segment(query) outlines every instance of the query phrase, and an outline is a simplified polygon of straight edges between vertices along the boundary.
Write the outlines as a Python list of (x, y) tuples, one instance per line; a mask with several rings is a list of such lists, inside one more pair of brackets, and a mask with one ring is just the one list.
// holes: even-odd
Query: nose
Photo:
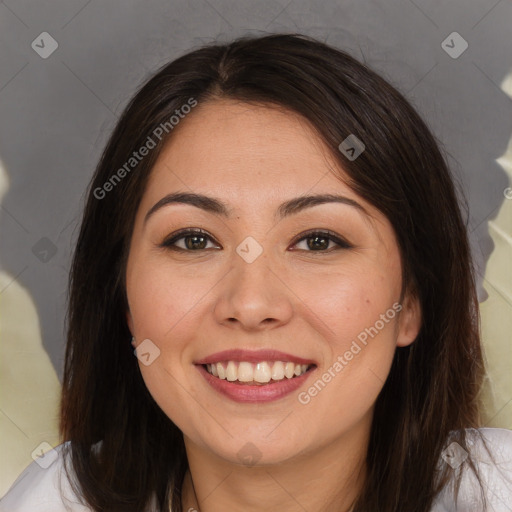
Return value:
[(262, 255), (250, 264), (234, 252), (232, 269), (219, 284), (218, 293), (214, 309), (215, 318), (218, 323), (248, 331), (259, 331), (284, 325), (289, 322), (293, 314), (292, 293), (278, 275), (278, 270), (274, 267), (264, 251)]

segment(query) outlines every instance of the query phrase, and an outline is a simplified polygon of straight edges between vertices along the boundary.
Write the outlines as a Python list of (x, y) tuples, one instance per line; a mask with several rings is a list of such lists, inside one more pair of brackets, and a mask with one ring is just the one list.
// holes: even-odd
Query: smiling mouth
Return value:
[(314, 368), (315, 364), (299, 364), (288, 361), (262, 361), (258, 363), (254, 363), (243, 361), (233, 361), (233, 360), (201, 365), (207, 372), (217, 378), (238, 384), (255, 385), (265, 385), (280, 381), (293, 379), (300, 376)]

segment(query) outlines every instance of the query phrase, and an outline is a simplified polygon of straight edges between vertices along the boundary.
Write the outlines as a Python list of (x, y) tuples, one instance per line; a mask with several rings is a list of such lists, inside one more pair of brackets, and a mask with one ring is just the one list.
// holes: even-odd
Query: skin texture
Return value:
[[(217, 100), (201, 104), (179, 125), (154, 167), (136, 217), (127, 266), (128, 324), (137, 344), (148, 338), (162, 351), (149, 367), (139, 363), (145, 383), (159, 406), (183, 432), (190, 469), (184, 484), (183, 507), (199, 507), (201, 511), (230, 510), (267, 511), (348, 510), (365, 478), (364, 462), (375, 401), (387, 377), (396, 347), (413, 343), (422, 321), (417, 300), (406, 295), (401, 313), (387, 323), (307, 405), (299, 402), (297, 394), (306, 390), (349, 349), (355, 338), (401, 300), (401, 260), (393, 229), (386, 218), (339, 179), (345, 175), (306, 120), (282, 109), (251, 105), (230, 100)], [(271, 403), (236, 403), (210, 387), (192, 362), (214, 353), (231, 348), (280, 350), (316, 362), (317, 367), (300, 390)], [(163, 196), (175, 192), (196, 192), (217, 198), (227, 203), (232, 213), (228, 218), (204, 211), (192, 205), (172, 204), (159, 209), (144, 222), (145, 215)], [(322, 193), (339, 194), (355, 201), (365, 209), (334, 202), (313, 206), (279, 220), (275, 215), (280, 204), (295, 197)], [(206, 248), (178, 252), (158, 245), (182, 228), (201, 228), (210, 235)], [(341, 248), (331, 241), (327, 249), (311, 250), (300, 234), (310, 229), (329, 230), (348, 241), (352, 248)], [(263, 253), (249, 264), (236, 252), (237, 246), (250, 235), (262, 246)], [(249, 451), (257, 460), (255, 465), (243, 465), (239, 456)], [(182, 249), (187, 240), (176, 241)]]

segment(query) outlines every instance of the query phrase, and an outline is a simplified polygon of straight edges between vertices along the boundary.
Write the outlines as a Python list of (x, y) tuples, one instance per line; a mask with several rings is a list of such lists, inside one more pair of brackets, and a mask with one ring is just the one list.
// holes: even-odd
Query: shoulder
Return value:
[[(73, 480), (74, 478), (69, 458), (70, 443), (66, 442), (45, 453), (44, 457), (39, 457), (25, 469), (0, 501), (0, 512), (94, 512), (89, 506), (85, 505), (83, 500), (76, 495), (66, 472), (66, 464)], [(154, 497), (148, 508), (148, 512), (155, 512), (157, 508), (157, 503)], [(91, 448), (95, 451), (101, 447), (101, 441)]]
[[(443, 454), (440, 464), (447, 463), (454, 469), (454, 476), (462, 475), (458, 498), (455, 502), (454, 479), (449, 483), (437, 498), (430, 512), (479, 512), (483, 510), (482, 494), (489, 511), (510, 511), (512, 500), (512, 430), (497, 428), (466, 429), (468, 453), (456, 443), (449, 443)], [(477, 478), (465, 462), (469, 454), (478, 471), (482, 486), (480, 486)]]
[(33, 462), (26, 468), (14, 483), (6, 494), (0, 501), (0, 512), (91, 512), (90, 508), (84, 506), (73, 492), (64, 468), (64, 459), (68, 442), (58, 446)]

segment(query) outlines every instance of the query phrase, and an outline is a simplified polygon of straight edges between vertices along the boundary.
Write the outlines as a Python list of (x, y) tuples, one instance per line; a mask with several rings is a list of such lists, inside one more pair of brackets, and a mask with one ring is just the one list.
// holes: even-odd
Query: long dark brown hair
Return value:
[[(366, 461), (367, 479), (355, 507), (356, 512), (428, 512), (436, 495), (454, 472), (448, 464), (437, 465), (448, 438), (466, 448), (466, 428), (480, 426), (478, 399), (484, 370), (479, 333), (478, 305), (465, 225), (450, 173), (438, 142), (409, 102), (384, 79), (346, 53), (304, 36), (279, 34), (256, 38), (242, 38), (228, 44), (214, 44), (199, 48), (165, 65), (139, 90), (124, 111), (104, 151), (90, 186), (70, 273), (67, 340), (60, 423), (61, 440), (67, 442), (76, 490), (95, 511), (141, 512), (153, 503), (157, 510), (181, 512), (181, 488), (187, 464), (182, 433), (155, 403), (144, 383), (130, 344), (131, 335), (126, 322), (125, 268), (135, 216), (150, 173), (160, 151), (174, 131), (168, 120), (185, 105), (197, 100), (199, 106), (220, 97), (258, 104), (276, 105), (300, 114), (310, 122), (348, 176), (351, 189), (383, 212), (394, 228), (402, 259), (404, 291), (416, 294), (421, 304), (422, 324), (418, 337), (409, 347), (397, 348), (391, 370), (376, 404)], [(353, 161), (337, 148), (352, 133), (365, 143), (365, 151)], [(133, 153), (147, 143), (149, 136), (157, 145), (133, 168), (126, 165)], [(166, 125), (161, 138), (155, 137), (155, 128)], [(466, 464), (475, 469), (470, 456)]]

